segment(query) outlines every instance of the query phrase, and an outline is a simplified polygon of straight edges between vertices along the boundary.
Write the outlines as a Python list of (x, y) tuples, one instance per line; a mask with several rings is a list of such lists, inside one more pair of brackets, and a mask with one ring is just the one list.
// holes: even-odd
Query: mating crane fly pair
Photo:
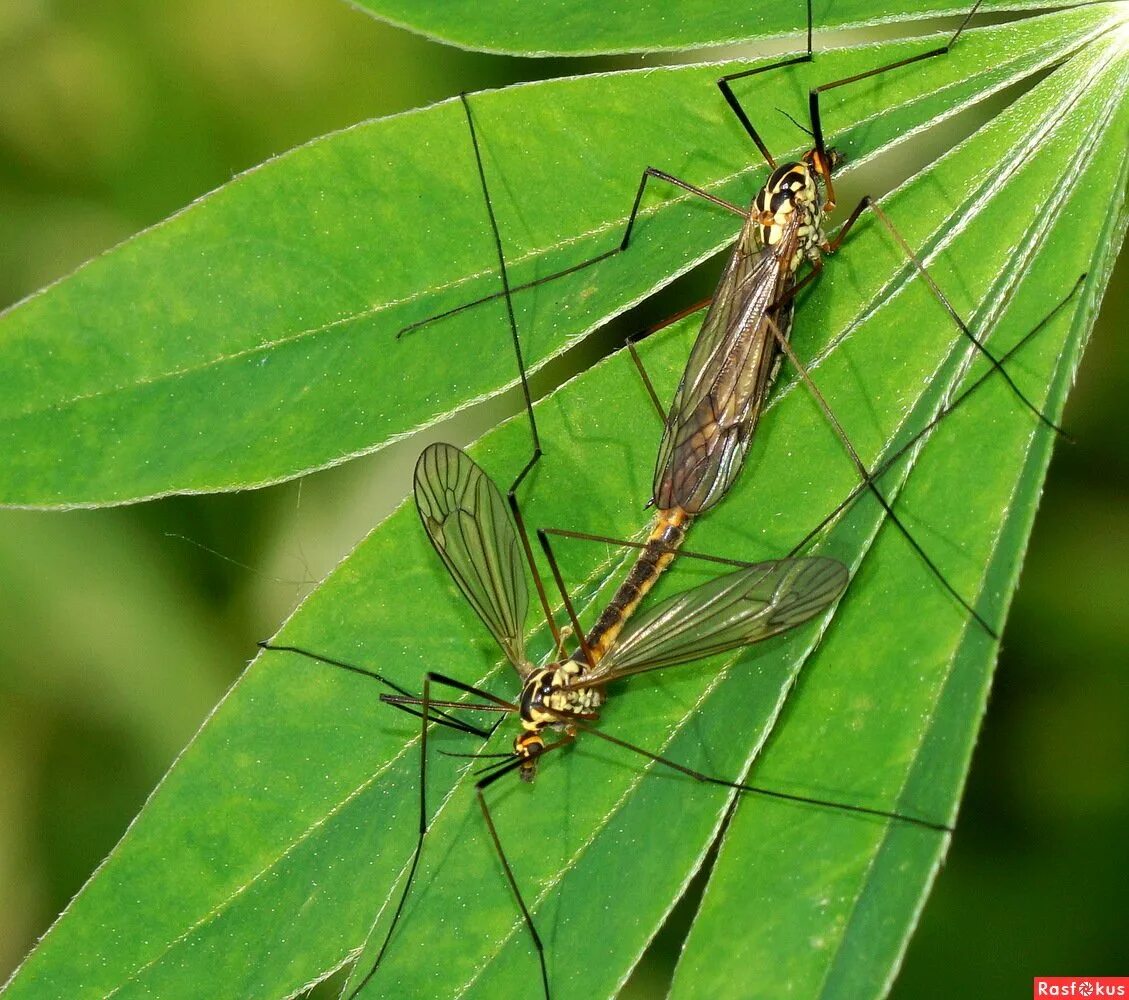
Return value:
[[(484, 820), (537, 952), (544, 995), (551, 996), (544, 947), (498, 834), (484, 793), (494, 782), (514, 771), (531, 781), (540, 758), (585, 733), (711, 784), (899, 821), (942, 833), (949, 825), (895, 812), (788, 794), (703, 774), (608, 734), (595, 726), (610, 684), (629, 676), (687, 662), (764, 640), (812, 619), (832, 606), (848, 585), (847, 568), (832, 558), (794, 556), (753, 564), (718, 558), (741, 568), (634, 613), (682, 544), (691, 521), (724, 498), (740, 469), (764, 402), (784, 357), (788, 356), (827, 414), (860, 473), (860, 485), (805, 539), (804, 544), (868, 489), (934, 573), (986, 630), (992, 629), (944, 579), (884, 499), (875, 481), (995, 372), (1001, 374), (1026, 406), (1049, 423), (1016, 387), (1002, 365), (1046, 324), (1044, 320), (1001, 359), (989, 353), (925, 276), (961, 332), (987, 356), (993, 366), (877, 469), (867, 471), (789, 346), (795, 295), (820, 273), (822, 255), (835, 252), (860, 214), (870, 207), (908, 253), (905, 243), (881, 210), (867, 198), (860, 202), (832, 241), (823, 234), (823, 218), (835, 206), (832, 173), (840, 158), (825, 145), (817, 98), (826, 90), (947, 52), (976, 11), (974, 7), (946, 45), (811, 91), (812, 149), (797, 163), (776, 164), (729, 86), (735, 80), (812, 58), (810, 0), (807, 51), (801, 56), (726, 77), (718, 83), (727, 101), (773, 171), (747, 211), (650, 166), (644, 173), (619, 247), (542, 280), (550, 280), (626, 250), (649, 179), (665, 180), (734, 212), (745, 220), (665, 420), (653, 485), (654, 523), (645, 543), (634, 543), (642, 552), (589, 633), (581, 629), (549, 543), (547, 534), (616, 541), (562, 530), (538, 532), (580, 648), (568, 655), (553, 617), (516, 498), (516, 490), (542, 455), (511, 298), (511, 289), (469, 105), (463, 100), (493, 235), (534, 446), (532, 455), (505, 497), (487, 474), (460, 449), (441, 443), (425, 449), (415, 469), (415, 499), (424, 529), (452, 577), (520, 676), (521, 692), (513, 702), (437, 672), (427, 673), (420, 696), (373, 672), (292, 647), (264, 645), (267, 649), (287, 649), (375, 678), (396, 691), (381, 700), (421, 718), (420, 828), (406, 880), (378, 954), (349, 995), (358, 995), (375, 975), (405, 907), (427, 833), (426, 766), (430, 722), (486, 738), (494, 732), (465, 721), (462, 712), (516, 715), (521, 726), (510, 753), (467, 755), (490, 761), (475, 787)], [(525, 568), (529, 567), (559, 655), (543, 667), (530, 662), (523, 646), (529, 604)], [(444, 687), (476, 701), (434, 699), (432, 686)], [(811, 264), (810, 274), (796, 280), (804, 260)]]

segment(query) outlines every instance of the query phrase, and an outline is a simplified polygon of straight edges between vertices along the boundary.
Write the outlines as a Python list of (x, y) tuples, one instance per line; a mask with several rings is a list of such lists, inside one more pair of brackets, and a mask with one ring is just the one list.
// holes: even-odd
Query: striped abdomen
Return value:
[[(690, 515), (680, 508), (658, 511), (651, 533), (632, 568), (589, 634), (587, 644), (594, 663), (598, 661), (614, 642), (628, 619), (665, 569), (669, 566), (684, 538)], [(577, 660), (583, 660), (583, 653), (579, 652), (572, 657)]]

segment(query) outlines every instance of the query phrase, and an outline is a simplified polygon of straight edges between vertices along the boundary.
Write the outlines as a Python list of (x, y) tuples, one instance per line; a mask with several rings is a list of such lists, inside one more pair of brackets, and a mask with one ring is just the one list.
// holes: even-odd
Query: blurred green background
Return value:
[[(0, 978), (6, 976), (119, 837), (154, 785), (253, 653), (300, 596), (406, 491), (407, 471), (419, 442), (296, 483), (242, 495), (180, 498), (114, 510), (49, 514), (0, 510)], [(1032, 975), (1129, 972), (1129, 878), (1125, 832), (1129, 827), (1129, 602), (1129, 443), (1122, 404), (1129, 395), (1126, 292), (1129, 271), (1124, 254), (1066, 417), (1077, 444), (1058, 449), (1015, 607), (956, 839), (907, 958), (894, 996), (1027, 996)], [(188, 0), (176, 5), (117, 0), (95, 3), (0, 0), (0, 306), (12, 303), (252, 165), (326, 131), (482, 87), (590, 69), (597, 64), (501, 59), (443, 48), (377, 22), (336, 0)]]

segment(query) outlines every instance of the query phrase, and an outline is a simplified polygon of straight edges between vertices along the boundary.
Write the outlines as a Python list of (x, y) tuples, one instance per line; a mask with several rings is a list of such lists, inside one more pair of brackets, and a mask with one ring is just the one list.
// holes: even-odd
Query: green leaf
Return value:
[[(418, 812), (418, 730), (378, 701), (378, 685), (289, 653), (259, 656), (163, 782), (121, 843), (9, 985), (8, 996), (287, 996), (349, 960), (380, 915), (365, 954), (379, 944), (415, 841)], [(996, 652), (866, 497), (819, 539), (817, 550), (848, 562), (855, 576), (835, 616), (737, 655), (635, 678), (612, 692), (601, 728), (708, 773), (736, 778), (758, 758), (752, 779), (765, 786), (946, 821), (953, 817)], [(1129, 120), (1129, 62), (1110, 33), (1061, 66), (999, 117), (883, 203), (958, 308), (1001, 354), (1039, 323), (1087, 271), (1085, 285), (1009, 366), (1023, 390), (1058, 416), (1126, 224), (1124, 138)], [(676, 995), (720, 995), (738, 981), (749, 995), (882, 995), (945, 846), (945, 837), (903, 824), (750, 797), (739, 802), (674, 984)], [(590, 738), (545, 760), (535, 786), (503, 781), (489, 793), (499, 832), (546, 944), (555, 999), (613, 995), (705, 856), (730, 802), (726, 790), (701, 786)], [(921, 428), (954, 388), (986, 370), (873, 217), (865, 219), (798, 308), (794, 345), (869, 465)], [(994, 376), (882, 485), (956, 587), (999, 623), (1012, 593), (1051, 444), (1050, 435)], [(477, 810), (467, 760), (433, 755), (428, 772), (431, 827), (416, 883), (391, 948), (365, 996), (537, 996), (537, 962)], [(516, 685), (481, 624), (447, 577), (407, 504), (380, 525), (286, 624), (278, 640), (373, 668), (413, 689), (430, 668), (511, 696)], [(546, 455), (522, 493), (528, 522), (629, 537), (642, 532), (658, 423), (622, 352), (568, 383), (537, 407)], [(785, 552), (855, 485), (854, 470), (810, 395), (794, 380), (782, 380), (731, 496), (692, 530), (691, 548), (752, 560)], [(622, 572), (627, 557), (605, 546), (576, 543), (561, 552), (587, 622)], [(664, 397), (670, 397), (695, 330), (690, 320), (644, 342), (642, 354)], [(486, 437), (474, 454), (504, 485), (528, 456), (527, 426), (518, 418)], [(710, 574), (684, 557), (658, 587), (670, 594)], [(437, 732), (432, 748), (467, 752), (475, 741)], [(503, 752), (514, 732), (504, 728), (486, 749)], [(547, 650), (543, 630), (530, 639), (531, 653)]]
[[(598, 0), (543, 0), (535, 5), (517, 0), (498, 0), (486, 5), (470, 0), (451, 0), (423, 5), (406, 0), (357, 0), (357, 5), (390, 22), (437, 40), (471, 50), (527, 56), (573, 56), (687, 49), (760, 40), (804, 32), (807, 24), (804, 2), (731, 4), (710, 0), (645, 0), (609, 5)], [(933, 16), (966, 14), (972, 5), (943, 0), (838, 0), (834, 3), (814, 4), (814, 30), (854, 29)], [(1017, 5), (1009, 0), (988, 1), (980, 11), (1015, 9)], [(1024, 9), (1065, 5), (1039, 0)]]
[[(920, 568), (900, 540), (887, 531), (854, 581), (860, 600), (845, 603), (832, 628), (832, 641), (820, 647), (753, 771), (756, 783), (800, 794), (846, 793), (849, 800), (940, 818), (954, 816), (991, 683), (995, 654), (975, 628), (937, 629), (945, 604), (935, 594), (919, 594)], [(673, 997), (709, 995), (752, 969), (772, 969), (771, 977), (756, 977), (742, 995), (848, 997), (884, 995), (896, 969), (946, 845), (909, 828), (853, 822), (831, 813), (772, 805), (741, 809), (730, 828), (677, 973)], [(1019, 219), (1033, 242), (1045, 241), (1023, 274), (1023, 286), (1053, 285), (1097, 247), (1091, 268), (1107, 274), (1125, 231), (1126, 59), (1112, 48), (1070, 67), (1089, 92), (1072, 91), (1072, 74), (1060, 71), (1040, 89), (1052, 100), (1043, 115), (1017, 116), (1038, 145), (1027, 153), (1027, 139), (984, 180), (985, 190), (1001, 183), (1029, 191), (1036, 173), (1044, 175), (1044, 203), (1027, 201), (1036, 211)], [(1004, 608), (1014, 590), (1050, 455), (1051, 439), (1020, 420), (1004, 419), (1006, 394), (996, 385), (996, 404), (956, 414), (940, 428), (899, 500), (914, 534), (957, 557), (945, 567), (960, 592)], [(1080, 324), (1062, 342), (1043, 338), (1023, 363), (1053, 374), (1037, 401), (1060, 414), (1086, 339)], [(1018, 306), (1006, 314), (1005, 323), (1035, 324), (1038, 312)], [(767, 915), (745, 934), (732, 934), (750, 912)], [(1024, 262), (1035, 247), (1020, 239), (1016, 253)], [(993, 209), (986, 207), (976, 225), (991, 225)]]
[[(372, 450), (498, 392), (515, 381), (512, 357), (498, 346), (506, 326), (498, 302), (396, 340), (405, 325), (498, 289), (497, 268), (461, 107), (450, 101), (422, 111), (371, 122), (311, 143), (257, 168), (0, 316), (0, 366), (7, 390), (0, 402), (0, 503), (39, 507), (112, 504), (179, 491), (229, 490), (278, 481)], [(518, 283), (576, 263), (617, 244), (643, 167), (654, 163), (740, 202), (748, 201), (766, 173), (713, 83), (731, 64), (578, 77), (473, 96), (507, 251)], [(1051, 64), (1109, 27), (1109, 8), (1087, 9), (970, 32), (948, 56), (831, 92), (824, 104), (828, 133), (853, 163)], [(518, 299), (526, 355), (533, 369), (732, 239), (731, 217), (655, 186), (630, 252)], [(804, 137), (775, 107), (802, 114), (808, 87), (923, 50), (921, 39), (819, 54), (815, 64), (756, 76), (738, 86), (770, 146), (782, 157), (797, 154)]]

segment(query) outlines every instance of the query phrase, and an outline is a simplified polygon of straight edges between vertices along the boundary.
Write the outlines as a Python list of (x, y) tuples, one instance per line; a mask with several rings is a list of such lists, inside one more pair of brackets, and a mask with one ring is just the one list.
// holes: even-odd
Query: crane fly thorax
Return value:
[(538, 758), (546, 749), (543, 733), (546, 729), (564, 730), (572, 734), (569, 716), (582, 716), (593, 719), (604, 699), (602, 689), (593, 687), (571, 686), (582, 682), (588, 664), (567, 659), (558, 663), (536, 670), (525, 680), (519, 702), (520, 717), (523, 729), (514, 740), (514, 754), (523, 760), (519, 772), (523, 781), (532, 781), (535, 775)]
[(794, 228), (796, 243), (794, 253), (788, 265), (792, 272), (796, 270), (804, 258), (817, 259), (825, 239), (822, 230), (823, 209), (816, 171), (805, 161), (784, 164), (776, 168), (753, 202), (753, 213), (758, 225), (758, 238), (762, 246), (770, 248), (780, 245), (789, 226)]
[(525, 681), (519, 703), (521, 723), (526, 731), (539, 732), (546, 728), (567, 729), (569, 716), (590, 715), (596, 712), (603, 703), (602, 689), (581, 686), (588, 665), (569, 658), (533, 672)]

